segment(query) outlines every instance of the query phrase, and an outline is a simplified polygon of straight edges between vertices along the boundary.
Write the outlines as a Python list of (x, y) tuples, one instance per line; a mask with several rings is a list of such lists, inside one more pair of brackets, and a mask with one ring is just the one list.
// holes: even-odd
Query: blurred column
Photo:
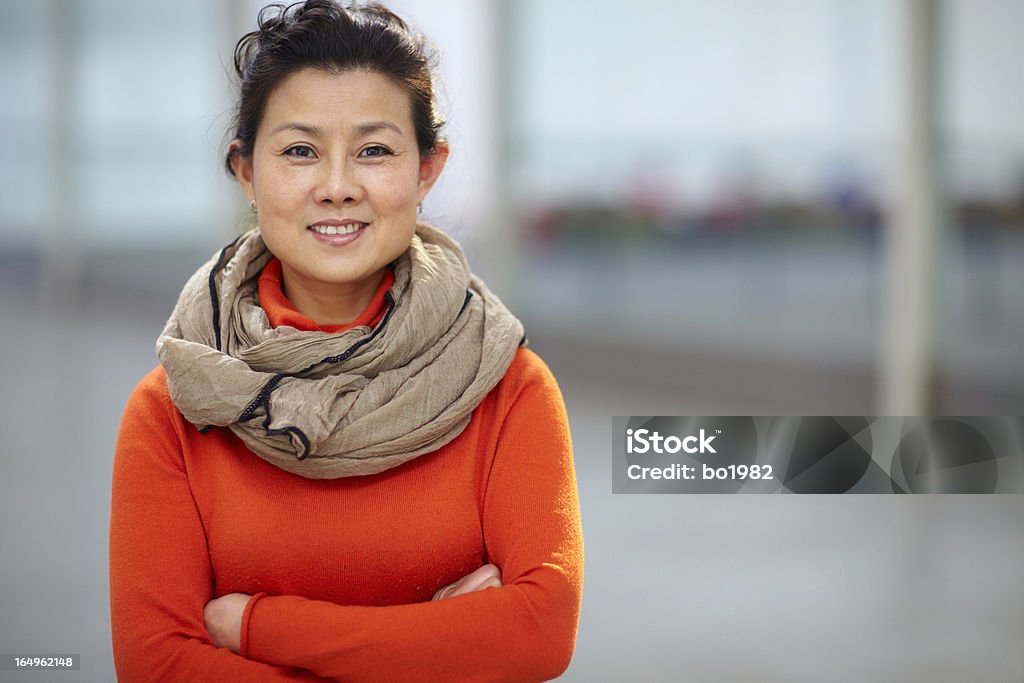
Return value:
[(883, 320), (878, 404), (881, 415), (914, 415), (933, 414), (937, 411), (936, 374), (938, 340), (937, 307), (939, 300), (937, 265), (942, 254), (944, 219), (942, 207), (940, 135), (937, 109), (939, 70), (938, 50), (939, 4), (938, 0), (905, 0), (905, 79), (900, 136), (898, 185), (885, 238), (885, 286), (882, 290)]
[(76, 86), (79, 80), (76, 65), (81, 45), (78, 39), (81, 24), (77, 19), (81, 9), (79, 0), (52, 0), (47, 7), (52, 49), (49, 80), (51, 88), (52, 115), (48, 124), (52, 132), (48, 170), (49, 177), (49, 213), (43, 216), (42, 262), (40, 287), (45, 302), (67, 312), (73, 311), (81, 302), (81, 284), (83, 272), (82, 238), (81, 231), (83, 222), (78, 179), (80, 163), (76, 137), (78, 109)]
[(498, 133), (498, 143), (495, 158), (495, 186), (493, 249), (497, 256), (492, 262), (491, 288), (501, 293), (502, 298), (515, 310), (519, 295), (515, 280), (523, 248), (523, 237), (520, 222), (521, 214), (514, 203), (512, 187), (516, 145), (516, 123), (513, 108), (517, 100), (514, 86), (515, 54), (517, 39), (517, 12), (522, 8), (513, 0), (493, 0), (492, 18), (496, 69), (491, 96), (495, 104), (495, 129)]

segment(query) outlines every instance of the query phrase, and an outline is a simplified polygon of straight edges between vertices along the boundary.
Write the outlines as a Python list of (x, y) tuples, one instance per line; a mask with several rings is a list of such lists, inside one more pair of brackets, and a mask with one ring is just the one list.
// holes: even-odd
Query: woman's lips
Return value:
[(352, 223), (339, 226), (329, 225), (323, 225), (309, 226), (307, 229), (318, 241), (329, 246), (341, 246), (352, 242), (359, 238), (370, 224), (366, 223)]

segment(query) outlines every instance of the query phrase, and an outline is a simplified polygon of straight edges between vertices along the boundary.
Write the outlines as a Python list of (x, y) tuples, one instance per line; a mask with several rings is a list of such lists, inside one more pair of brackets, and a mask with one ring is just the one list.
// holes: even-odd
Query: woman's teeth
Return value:
[(365, 223), (357, 223), (340, 226), (336, 226), (320, 225), (310, 226), (311, 229), (321, 234), (328, 235), (347, 234), (351, 234), (363, 228), (368, 224)]

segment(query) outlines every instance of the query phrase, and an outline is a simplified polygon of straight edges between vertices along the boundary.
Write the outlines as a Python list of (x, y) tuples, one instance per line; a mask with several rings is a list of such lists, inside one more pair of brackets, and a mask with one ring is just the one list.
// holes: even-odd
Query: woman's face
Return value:
[(261, 234), (270, 251), (281, 260), (286, 288), (321, 294), (375, 290), (387, 265), (409, 247), (415, 228), (417, 208), (441, 173), (448, 151), (442, 145), (434, 155), (420, 159), (408, 94), (390, 78), (375, 72), (355, 71), (336, 73), (310, 68), (294, 72), (282, 80), (269, 97), (255, 139), (251, 158), (233, 156), (236, 175), (249, 199), (255, 200)]

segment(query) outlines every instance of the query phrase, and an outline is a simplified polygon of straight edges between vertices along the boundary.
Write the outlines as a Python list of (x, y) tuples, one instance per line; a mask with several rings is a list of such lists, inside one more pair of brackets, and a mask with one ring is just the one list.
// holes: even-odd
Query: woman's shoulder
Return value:
[(548, 366), (533, 348), (526, 346), (520, 346), (517, 350), (512, 362), (506, 374), (506, 379), (510, 376), (520, 378), (525, 381), (553, 381), (554, 378)]
[(176, 461), (176, 467), (181, 468), (180, 459), (186, 432), (183, 418), (172, 402), (167, 385), (165, 372), (162, 366), (157, 366), (141, 379), (129, 396), (121, 418), (114, 461), (124, 464), (159, 459), (158, 454), (164, 454)]
[(133, 390), (130, 399), (143, 400), (163, 399), (165, 398), (169, 400), (169, 392), (167, 386), (167, 379), (165, 370), (162, 365), (158, 364), (147, 373), (137, 384)]
[(166, 373), (162, 365), (158, 364), (139, 381), (130, 394), (125, 407), (124, 415), (141, 414), (155, 417), (154, 413), (158, 412), (173, 417), (177, 412), (171, 399), (167, 383)]
[(522, 346), (517, 350), (512, 362), (499, 386), (500, 392), (513, 401), (525, 392), (560, 395), (558, 384), (551, 370), (542, 358), (530, 347)]

